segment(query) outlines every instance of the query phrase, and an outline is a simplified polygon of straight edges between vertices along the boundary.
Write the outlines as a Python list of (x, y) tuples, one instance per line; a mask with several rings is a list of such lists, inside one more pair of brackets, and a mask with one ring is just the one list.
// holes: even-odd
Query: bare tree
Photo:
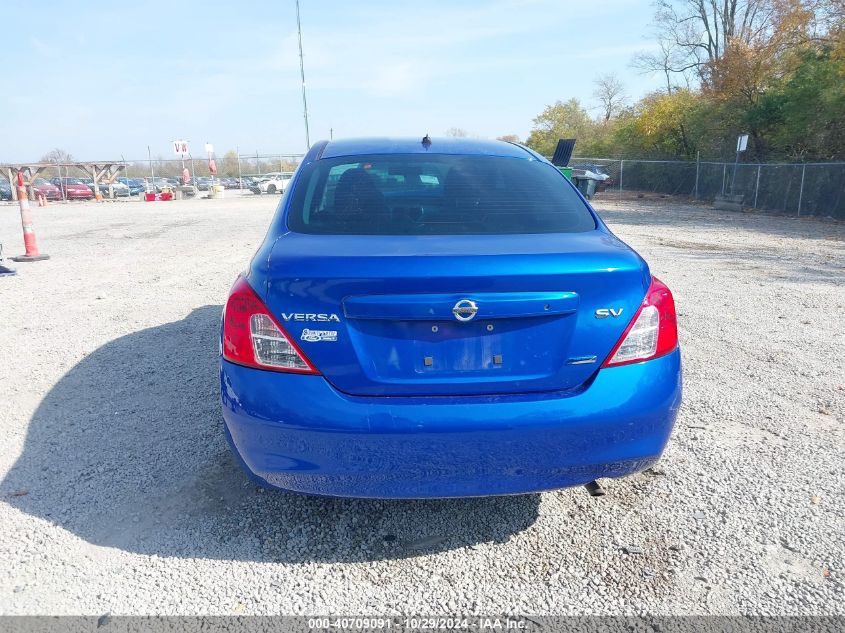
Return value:
[(659, 71), (665, 75), (669, 92), (673, 86), (671, 76), (678, 75), (689, 77), (688, 73), (693, 72), (700, 80), (705, 77), (707, 65), (719, 60), (733, 43), (753, 44), (770, 36), (783, 0), (657, 0), (654, 22), (659, 48), (657, 52), (636, 56), (634, 66), (646, 71)]
[(468, 136), (467, 131), (461, 128), (453, 127), (445, 132), (446, 136), (456, 138), (464, 138)]
[(74, 158), (71, 154), (64, 150), (59, 148), (55, 148), (41, 157), (40, 162), (62, 163), (73, 162)]
[(666, 83), (666, 90), (669, 94), (676, 86), (675, 81), (679, 76), (684, 78), (685, 82), (689, 87), (689, 74), (691, 67), (687, 66), (682, 60), (683, 55), (677, 46), (665, 39), (658, 39), (658, 50), (651, 53), (641, 53), (635, 54), (631, 62), (631, 66), (645, 73), (658, 72), (663, 75)]
[(618, 113), (624, 105), (626, 98), (624, 85), (614, 73), (599, 76), (595, 81), (596, 88), (593, 95), (599, 102), (605, 122)]
[(835, 43), (838, 38), (842, 38), (845, 27), (845, 0), (803, 0), (806, 7), (812, 12), (813, 16), (810, 32), (813, 39), (830, 43)]

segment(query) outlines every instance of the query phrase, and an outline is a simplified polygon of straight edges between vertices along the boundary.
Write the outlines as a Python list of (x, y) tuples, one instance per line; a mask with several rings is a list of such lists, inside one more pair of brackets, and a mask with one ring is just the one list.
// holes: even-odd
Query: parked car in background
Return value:
[[(92, 193), (92, 196), (95, 192), (95, 188), (93, 179), (89, 178), (81, 178), (80, 180), (87, 186), (88, 186)], [(99, 186), (100, 188), (100, 194), (105, 196), (104, 190), (101, 182)]]
[(164, 190), (169, 190), (171, 191), (179, 185), (172, 182), (169, 178), (156, 176), (157, 177), (146, 177), (144, 180), (145, 184), (149, 191), (153, 191), (156, 193), (160, 193)]
[(33, 189), (37, 195), (40, 194), (44, 196), (46, 200), (54, 201), (62, 199), (62, 194), (60, 189), (50, 182), (43, 178), (36, 178), (33, 182)]
[(12, 200), (12, 189), (10, 183), (6, 180), (0, 180), (0, 200)]
[(283, 193), (286, 189), (293, 176), (293, 172), (271, 172), (266, 174), (256, 183), (250, 189), (257, 194), (266, 193), (270, 194)]
[[(128, 197), (130, 194), (129, 187), (118, 181), (116, 181), (111, 184), (113, 194), (115, 198), (120, 197)], [(110, 196), (109, 185), (108, 183), (101, 181), (98, 184), (99, 192), (104, 198), (108, 198)], [(95, 188), (93, 179), (87, 178), (81, 180), (94, 192)]]
[(211, 188), (212, 179), (209, 177), (197, 177), (195, 185), (199, 191), (207, 191)]
[(528, 148), (498, 141), (418, 138), (321, 141), (312, 146), (247, 271), (235, 281), (223, 311), (220, 347), (220, 392), (225, 435), (246, 472), (259, 484), (321, 495), (376, 498), (462, 497), (537, 492), (629, 475), (647, 469), (658, 460), (669, 439), (682, 400), (681, 361), (673, 296), (638, 253), (617, 238), (556, 167)]
[(64, 177), (62, 178), (55, 178), (50, 181), (62, 191), (64, 198), (68, 200), (89, 200), (94, 197), (94, 193), (90, 187), (80, 178)]
[(589, 178), (597, 181), (596, 187), (596, 191), (603, 191), (615, 185), (616, 181), (607, 171), (607, 166), (591, 163), (587, 164), (583, 164), (571, 165), (573, 178)]
[(110, 184), (112, 185), (106, 184), (104, 188), (104, 195), (109, 196), (109, 187), (111, 187), (114, 197), (128, 197), (131, 195), (131, 191), (128, 185), (117, 180), (114, 182)]
[(137, 178), (130, 178), (122, 177), (117, 180), (128, 187), (130, 195), (138, 195), (144, 193), (146, 188), (143, 179)]

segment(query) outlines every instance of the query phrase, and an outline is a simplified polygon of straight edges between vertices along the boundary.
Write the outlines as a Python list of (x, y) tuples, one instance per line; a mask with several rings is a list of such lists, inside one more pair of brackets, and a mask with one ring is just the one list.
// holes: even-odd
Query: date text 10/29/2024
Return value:
[(454, 617), (398, 617), (394, 618), (386, 617), (319, 617), (308, 619), (308, 629), (341, 629), (362, 630), (385, 629), (430, 630), (486, 630), (497, 631), (510, 630), (517, 631), (526, 629), (527, 621), (522, 619), (491, 617), (476, 617), (472, 618)]

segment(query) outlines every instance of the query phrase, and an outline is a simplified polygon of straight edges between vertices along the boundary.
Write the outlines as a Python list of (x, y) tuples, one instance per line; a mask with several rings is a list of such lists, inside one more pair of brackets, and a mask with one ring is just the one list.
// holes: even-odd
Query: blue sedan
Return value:
[(251, 264), (233, 285), (222, 318), (220, 381), (225, 431), (234, 453), (250, 477), (262, 485), (306, 493), (349, 497), (410, 498), (477, 496), (534, 492), (590, 483), (599, 478), (624, 476), (646, 469), (659, 458), (669, 439), (681, 400), (681, 363), (673, 296), (637, 253), (611, 233), (588, 203), (555, 167), (530, 149), (503, 141), (425, 139), (359, 139), (316, 143), (302, 161)]

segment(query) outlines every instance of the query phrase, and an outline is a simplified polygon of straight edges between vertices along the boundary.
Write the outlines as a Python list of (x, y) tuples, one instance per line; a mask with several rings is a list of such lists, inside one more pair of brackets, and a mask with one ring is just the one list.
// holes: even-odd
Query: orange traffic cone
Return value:
[(10, 258), (17, 262), (31, 262), (49, 259), (49, 255), (41, 254), (38, 249), (36, 239), (29, 202), (25, 188), (22, 174), (19, 172), (17, 178), (18, 196), (25, 249), (25, 255)]

